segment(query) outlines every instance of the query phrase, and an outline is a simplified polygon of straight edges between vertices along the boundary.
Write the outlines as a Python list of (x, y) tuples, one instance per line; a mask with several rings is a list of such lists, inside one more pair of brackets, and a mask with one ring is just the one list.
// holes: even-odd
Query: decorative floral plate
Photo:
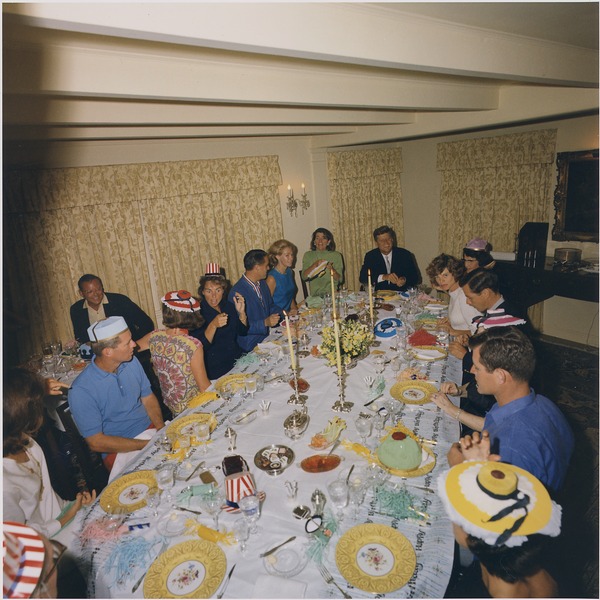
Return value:
[(430, 402), (430, 395), (438, 391), (434, 385), (421, 381), (416, 381), (409, 380), (395, 383), (390, 390), (390, 394), (393, 398), (406, 404), (421, 405)]
[(136, 472), (127, 474), (120, 477), (109, 484), (102, 493), (99, 500), (100, 507), (108, 513), (125, 512), (133, 512), (146, 506), (146, 495), (149, 490), (157, 487), (155, 475), (155, 471), (151, 470), (143, 470)]
[(213, 413), (195, 413), (193, 414), (178, 418), (167, 426), (166, 431), (167, 435), (172, 435), (176, 436), (181, 435), (193, 435), (194, 431), (194, 424), (208, 422), (210, 426), (210, 431), (213, 432), (217, 425), (217, 419)]
[(341, 575), (353, 586), (365, 591), (376, 594), (388, 593), (403, 587), (412, 577), (416, 564), (416, 555), (410, 541), (396, 530), (388, 526), (374, 523), (369, 523), (351, 527), (340, 539), (336, 548), (336, 562)]
[(160, 555), (152, 564), (144, 580), (144, 598), (210, 598), (217, 590), (225, 575), (227, 563), (224, 552), (214, 543), (203, 540), (194, 540), (181, 543), (169, 549)]
[(428, 361), (434, 361), (441, 360), (447, 357), (448, 353), (445, 349), (439, 346), (416, 346), (412, 348), (413, 354), (417, 360)]

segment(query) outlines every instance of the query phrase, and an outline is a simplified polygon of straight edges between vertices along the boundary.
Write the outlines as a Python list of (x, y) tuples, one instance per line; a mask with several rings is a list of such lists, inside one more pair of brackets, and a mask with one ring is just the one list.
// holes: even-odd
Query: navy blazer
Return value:
[(392, 250), (392, 255), (391, 272), (401, 277), (406, 277), (405, 286), (399, 287), (387, 281), (377, 282), (379, 275), (383, 275), (387, 274), (386, 264), (382, 254), (378, 248), (376, 248), (366, 253), (360, 273), (359, 280), (362, 284), (367, 285), (368, 281), (368, 271), (370, 268), (372, 285), (377, 290), (389, 290), (402, 291), (415, 286), (420, 282), (420, 274), (414, 256), (407, 250), (403, 248), (395, 247)]
[[(105, 292), (109, 304), (104, 304), (104, 310), (106, 317), (115, 316), (122, 316), (125, 320), (131, 332), (133, 340), (136, 341), (140, 339), (150, 332), (154, 330), (154, 324), (152, 320), (141, 308), (125, 295)], [(73, 326), (75, 338), (81, 343), (89, 342), (89, 338), (87, 330), (90, 325), (88, 311), (84, 306), (84, 300), (82, 299), (74, 303), (70, 308), (70, 315)]]

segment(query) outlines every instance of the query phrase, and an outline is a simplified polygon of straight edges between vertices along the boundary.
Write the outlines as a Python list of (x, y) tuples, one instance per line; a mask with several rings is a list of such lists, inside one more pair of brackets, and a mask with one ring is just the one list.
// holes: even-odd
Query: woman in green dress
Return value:
[(324, 228), (318, 228), (313, 232), (309, 251), (304, 254), (302, 264), (302, 279), (308, 282), (311, 297), (322, 297), (331, 291), (331, 284), (329, 275), (330, 271), (338, 287), (344, 283), (344, 267), (342, 254), (335, 250), (335, 243), (332, 232)]

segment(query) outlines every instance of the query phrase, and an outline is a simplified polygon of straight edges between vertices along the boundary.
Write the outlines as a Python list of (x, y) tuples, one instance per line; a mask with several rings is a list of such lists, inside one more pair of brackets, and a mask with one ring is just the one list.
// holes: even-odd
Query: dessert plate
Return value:
[(293, 463), (295, 456), (292, 449), (284, 445), (273, 444), (263, 448), (257, 452), (254, 458), (254, 464), (260, 469), (264, 471), (268, 474), (274, 476), (280, 475), (285, 469)]
[(214, 543), (203, 540), (193, 540), (178, 544), (161, 554), (150, 567), (144, 581), (144, 598), (210, 598), (217, 590), (225, 575), (227, 563), (224, 552)]
[(388, 526), (374, 523), (368, 523), (355, 526), (348, 530), (339, 540), (336, 549), (336, 561), (339, 572), (350, 584), (364, 591), (376, 594), (388, 593), (403, 587), (412, 577), (416, 564), (416, 555), (410, 541), (396, 530)]
[(445, 349), (438, 346), (415, 346), (412, 351), (414, 356), (417, 360), (428, 361), (434, 361), (441, 360), (447, 357), (448, 353)]
[(101, 495), (99, 501), (100, 506), (108, 513), (125, 512), (133, 512), (146, 506), (146, 495), (149, 490), (157, 487), (155, 475), (155, 471), (151, 470), (144, 470), (127, 474), (120, 477), (109, 484), (105, 489)]
[(263, 564), (267, 572), (272, 575), (283, 577), (293, 577), (300, 573), (308, 563), (307, 544), (306, 538), (298, 538), (268, 556), (264, 557)]

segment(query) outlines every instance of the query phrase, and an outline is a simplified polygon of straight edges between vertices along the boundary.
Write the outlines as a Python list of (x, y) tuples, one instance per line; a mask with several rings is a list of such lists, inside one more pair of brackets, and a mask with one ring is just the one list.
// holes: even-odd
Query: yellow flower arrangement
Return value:
[[(352, 359), (362, 354), (367, 352), (370, 345), (374, 340), (374, 336), (370, 327), (357, 321), (339, 321), (339, 329), (341, 358), (343, 365), (348, 365)], [(324, 327), (322, 331), (322, 341), (319, 347), (319, 352), (327, 359), (330, 366), (336, 366), (336, 357), (335, 336), (333, 327)]]

